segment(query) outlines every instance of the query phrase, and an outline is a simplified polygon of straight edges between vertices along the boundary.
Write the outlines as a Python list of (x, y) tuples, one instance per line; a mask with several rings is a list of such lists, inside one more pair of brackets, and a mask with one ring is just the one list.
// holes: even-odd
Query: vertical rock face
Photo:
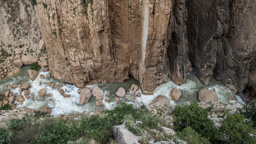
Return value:
[(22, 58), (25, 59), (28, 57), (37, 58), (40, 51), (38, 44), (41, 38), (41, 34), (37, 22), (37, 18), (35, 17), (35, 13), (34, 7), (29, 0), (1, 0), (0, 3), (0, 61), (0, 79), (5, 76), (9, 73), (13, 71), (17, 66), (19, 67), (23, 65)]
[[(212, 76), (226, 84), (234, 93), (243, 91), (248, 82), (249, 76), (255, 64), (256, 52), (256, 2), (252, 0), (163, 0), (159, 1), (151, 0), (63, 0), (37, 0), (37, 5), (29, 0), (1, 0), (0, 4), (1, 18), (0, 27), (0, 47), (1, 51), (0, 62), (4, 62), (0, 67), (0, 73), (3, 78), (8, 72), (7, 67), (14, 68), (30, 63), (32, 58), (35, 63), (45, 42), (48, 55), (48, 66), (46, 59), (40, 60), (40, 64), (44, 63), (50, 70), (56, 79), (82, 87), (89, 83), (117, 83), (122, 82), (132, 76), (140, 82), (143, 93), (150, 94), (159, 85), (165, 82), (170, 78), (177, 84), (185, 83), (187, 73), (193, 71), (206, 86)], [(254, 80), (249, 83), (254, 84)]]
[(248, 79), (250, 68), (255, 65), (256, 35), (256, 27), (255, 23), (256, 15), (255, 6), (256, 8), (256, 2), (251, 0), (246, 1), (242, 0), (242, 1), (237, 0), (233, 1), (221, 0), (192, 0), (187, 2), (187, 6), (189, 15), (188, 18), (188, 22), (189, 56), (194, 67), (197, 75), (202, 82), (207, 85), (211, 76), (213, 75), (227, 85), (234, 93), (242, 91), (248, 83)]
[[(169, 21), (171, 4), (169, 0), (158, 2), (151, 0), (144, 2), (137, 0), (118, 1), (114, 0), (74, 1), (76, 0), (50, 1), (38, 0), (38, 4), (36, 8), (41, 30), (46, 42), (49, 60), (49, 68), (53, 73), (54, 77), (65, 82), (73, 83), (80, 87), (84, 87), (86, 83), (122, 82), (131, 75), (140, 81), (144, 92), (147, 93), (152, 93), (155, 87), (162, 83), (167, 81), (167, 76), (165, 66), (165, 57), (166, 49), (163, 43), (165, 38)], [(145, 43), (142, 49), (142, 41)], [(146, 13), (142, 13), (142, 10), (147, 11)]]

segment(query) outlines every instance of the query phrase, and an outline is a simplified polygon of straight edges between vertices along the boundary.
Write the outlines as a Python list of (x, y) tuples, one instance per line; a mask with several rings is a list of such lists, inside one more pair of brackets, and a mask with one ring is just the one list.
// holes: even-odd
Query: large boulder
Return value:
[(121, 98), (125, 97), (126, 93), (125, 89), (122, 87), (120, 87), (116, 92), (115, 94), (119, 97)]
[(82, 90), (81, 88), (80, 95), (80, 105), (84, 105), (87, 104), (90, 99), (92, 95), (91, 90), (88, 88), (83, 88)]
[(40, 91), (39, 89), (38, 95), (41, 96), (45, 96), (46, 92), (46, 90), (42, 89)]
[(179, 90), (175, 88), (173, 89), (172, 89), (170, 93), (170, 97), (175, 101), (178, 101), (182, 94), (183, 93)]
[(160, 95), (158, 96), (148, 105), (153, 106), (166, 106), (170, 104), (170, 99), (167, 98), (167, 97)]
[(29, 78), (33, 81), (36, 79), (39, 74), (38, 71), (32, 70), (27, 70), (27, 72), (29, 76)]
[(51, 108), (47, 106), (43, 106), (45, 107), (41, 107), (39, 111), (44, 112), (50, 114), (51, 114)]
[(25, 101), (25, 99), (22, 95), (18, 95), (17, 98), (17, 102), (21, 102)]
[(134, 93), (138, 91), (139, 90), (139, 86), (135, 84), (132, 84), (130, 87), (129, 92)]
[(25, 82), (24, 84), (23, 82), (20, 88), (23, 90), (26, 90), (30, 88), (31, 86), (32, 85), (28, 82)]
[(218, 101), (218, 97), (215, 91), (209, 90), (205, 88), (203, 89), (201, 89), (198, 94), (198, 100), (201, 102), (209, 103), (210, 102), (216, 102)]
[(26, 55), (22, 55), (21, 59), (24, 65), (27, 65), (32, 64), (37, 62), (38, 60), (37, 56), (30, 54)]
[(102, 89), (97, 86), (93, 86), (92, 91), (92, 95), (96, 97), (96, 100), (102, 100), (104, 97), (104, 93)]
[(136, 136), (126, 128), (125, 127), (124, 123), (123, 125), (115, 126), (114, 125), (113, 131), (115, 139), (117, 143), (118, 144), (139, 144), (139, 138)]

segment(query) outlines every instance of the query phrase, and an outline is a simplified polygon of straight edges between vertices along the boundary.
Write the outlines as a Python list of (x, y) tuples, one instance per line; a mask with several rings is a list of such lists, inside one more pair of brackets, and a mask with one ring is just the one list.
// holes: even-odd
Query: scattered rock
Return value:
[(21, 102), (25, 101), (25, 99), (22, 95), (18, 95), (17, 98), (17, 102)]
[(135, 95), (136, 97), (140, 97), (141, 95), (140, 91), (139, 93), (138, 91)]
[(182, 94), (183, 93), (179, 90), (174, 88), (175, 89), (172, 89), (170, 93), (170, 97), (175, 101), (178, 101)]
[(139, 90), (139, 86), (135, 84), (132, 84), (130, 87), (129, 92), (134, 93), (138, 91)]
[(35, 63), (39, 60), (38, 59), (37, 57), (32, 55), (33, 54), (28, 54), (26, 55), (22, 55), (21, 59), (24, 65), (27, 65)]
[(110, 100), (109, 99), (105, 99), (106, 104), (107, 103), (110, 103)]
[(18, 85), (16, 84), (12, 84), (10, 87), (14, 89), (17, 88)]
[(39, 97), (40, 96), (45, 96), (46, 92), (46, 90), (42, 89), (38, 92)]
[(26, 90), (30, 88), (31, 86), (32, 85), (28, 82), (25, 82), (24, 84), (23, 82), (20, 88), (23, 90)]
[(121, 98), (125, 97), (126, 93), (125, 89), (122, 87), (120, 87), (116, 92), (115, 94), (119, 97)]
[(96, 106), (100, 107), (100, 106), (104, 105), (103, 104), (102, 100), (98, 100), (100, 101), (96, 101)]
[(24, 90), (24, 93), (27, 97), (30, 93), (30, 91), (28, 90)]
[(81, 88), (80, 95), (80, 105), (84, 105), (87, 104), (90, 99), (92, 95), (91, 90), (88, 88), (83, 88), (82, 90)]
[(27, 72), (29, 76), (29, 78), (33, 81), (36, 79), (39, 74), (38, 71), (32, 70), (27, 70)]
[(176, 134), (174, 130), (170, 128), (164, 127), (161, 128), (165, 135), (170, 136), (174, 136)]
[(117, 143), (118, 144), (139, 144), (139, 138), (136, 136), (126, 128), (125, 127), (124, 123), (123, 125), (115, 126), (114, 125), (113, 131), (115, 139)]
[(49, 114), (51, 113), (51, 108), (47, 106), (43, 106), (45, 107), (41, 107), (40, 110), (40, 111), (45, 112)]
[(67, 94), (66, 94), (62, 97), (67, 98), (71, 96)]
[(149, 105), (154, 106), (166, 106), (170, 104), (170, 99), (167, 98), (167, 97), (160, 95), (156, 97)]
[(45, 79), (45, 77), (42, 73), (40, 76), (41, 79)]
[(114, 97), (114, 101), (117, 102), (119, 102), (119, 98), (118, 97)]
[(102, 89), (97, 86), (93, 86), (92, 91), (92, 95), (96, 97), (96, 100), (102, 100), (104, 98), (104, 94)]
[(200, 102), (206, 102), (204, 103), (213, 102), (217, 102), (218, 101), (218, 97), (215, 91), (209, 90), (205, 88), (203, 89), (201, 89), (198, 94), (198, 98)]
[(58, 90), (61, 95), (64, 96), (65, 93), (63, 89), (60, 89)]
[(7, 97), (9, 96), (10, 92), (10, 90), (8, 90), (4, 92), (4, 96)]
[(44, 96), (48, 97), (52, 97), (52, 94), (50, 93), (48, 93)]
[(46, 76), (48, 78), (52, 77), (51, 76), (49, 72)]
[(15, 63), (13, 64), (19, 67), (21, 67), (23, 64), (22, 60), (19, 58), (17, 59), (15, 59), (13, 63)]

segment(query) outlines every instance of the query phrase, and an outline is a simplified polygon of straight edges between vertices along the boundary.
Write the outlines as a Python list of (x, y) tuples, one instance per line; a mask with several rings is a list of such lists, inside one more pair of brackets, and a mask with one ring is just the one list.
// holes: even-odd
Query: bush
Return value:
[(0, 127), (0, 144), (8, 144), (9, 139), (9, 135), (10, 135), (8, 131), (5, 129)]
[(179, 138), (180, 139), (185, 141), (189, 144), (210, 144), (209, 140), (203, 137), (202, 137), (195, 131), (190, 127), (188, 127), (184, 129), (181, 132), (177, 133), (177, 134)]
[(35, 0), (30, 0), (32, 5), (37, 5), (37, 1)]
[[(246, 143), (253, 143), (253, 139), (250, 137), (249, 133), (252, 132), (252, 123), (245, 120), (243, 115), (236, 113), (238, 114), (228, 114), (224, 120), (222, 121), (222, 125), (220, 129), (220, 130), (222, 133), (222, 140), (227, 141), (225, 142), (235, 144)], [(256, 142), (255, 139), (254, 142)]]
[(37, 71), (39, 71), (41, 69), (40, 65), (39, 65), (36, 63), (32, 64), (31, 65), (31, 69)]
[(4, 106), (0, 107), (0, 110), (12, 110), (12, 108), (10, 104), (5, 104)]
[(245, 117), (252, 120), (253, 123), (254, 121), (254, 127), (256, 127), (256, 101), (253, 101), (246, 106), (246, 110), (243, 114), (245, 115)]
[(189, 126), (192, 128), (202, 136), (206, 138), (209, 138), (212, 142), (216, 141), (217, 137), (218, 137), (217, 133), (217, 129), (214, 125), (214, 124), (208, 117), (208, 112), (207, 110), (200, 107), (195, 103), (193, 103), (189, 106), (177, 106), (174, 111), (174, 116), (176, 117), (176, 121), (174, 122), (174, 126), (176, 130), (181, 131)]

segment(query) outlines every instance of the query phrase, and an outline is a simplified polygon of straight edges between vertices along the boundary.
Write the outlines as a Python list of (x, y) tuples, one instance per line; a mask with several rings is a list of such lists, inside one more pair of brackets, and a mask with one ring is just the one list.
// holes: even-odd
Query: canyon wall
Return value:
[[(255, 84), (253, 75), (255, 69), (256, 47), (256, 2), (252, 0), (122, 0), (36, 0), (36, 4), (32, 5), (30, 0), (11, 1), (4, 0), (0, 2), (0, 8), (7, 16), (1, 14), (2, 23), (0, 29), (2, 42), (0, 48), (8, 51), (8, 44), (5, 39), (11, 40), (7, 36), (8, 31), (13, 31), (11, 35), (19, 34), (14, 30), (20, 27), (20, 29), (30, 31), (11, 41), (16, 45), (20, 45), (20, 39), (26, 39), (27, 43), (26, 48), (34, 50), (39, 56), (41, 49), (45, 47), (38, 41), (44, 41), (47, 49), (49, 68), (55, 78), (62, 81), (75, 84), (79, 87), (83, 87), (87, 84), (96, 83), (120, 83), (132, 76), (140, 82), (144, 94), (151, 94), (157, 86), (168, 81), (169, 77), (177, 84), (181, 84), (186, 82), (186, 77), (188, 72), (194, 72), (205, 85), (209, 85), (209, 81), (212, 76), (221, 81), (235, 93), (243, 91), (249, 82), (252, 88)], [(28, 17), (25, 25), (21, 24), (15, 25), (19, 20)], [(17, 64), (21, 62), (16, 60), (16, 66), (20, 66), (25, 63)], [(16, 47), (9, 47), (10, 50), (16, 50)], [(13, 59), (20, 56), (14, 53)], [(13, 4), (18, 9), (12, 9)], [(14, 60), (9, 63), (14, 63)]]

